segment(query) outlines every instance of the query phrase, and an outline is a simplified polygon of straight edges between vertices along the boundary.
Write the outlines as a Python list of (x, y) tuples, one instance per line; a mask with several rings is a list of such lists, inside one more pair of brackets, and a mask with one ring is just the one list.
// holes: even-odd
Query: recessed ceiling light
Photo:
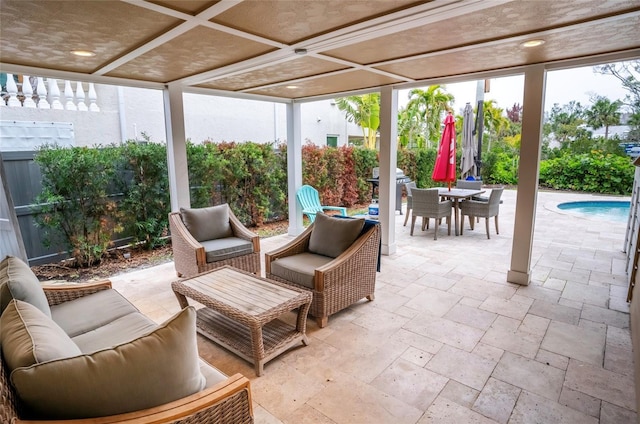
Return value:
[(529, 40), (525, 42), (522, 43), (521, 46), (527, 48), (536, 47), (541, 45), (545, 43), (545, 41), (540, 39), (535, 39), (533, 40)]
[(83, 57), (92, 57), (96, 55), (96, 53), (86, 50), (74, 50), (70, 52), (76, 56)]
[(299, 88), (298, 86), (294, 85), (289, 85), (285, 87), (288, 89), (295, 89)]

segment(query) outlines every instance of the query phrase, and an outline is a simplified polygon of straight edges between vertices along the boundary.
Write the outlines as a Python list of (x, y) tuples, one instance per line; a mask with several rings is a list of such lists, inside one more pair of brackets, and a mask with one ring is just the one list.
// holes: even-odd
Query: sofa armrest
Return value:
[(234, 236), (252, 242), (253, 248), (254, 253), (260, 253), (260, 237), (256, 234), (245, 227), (235, 215), (229, 207), (229, 217), (230, 223)]
[(311, 224), (305, 231), (285, 245), (273, 251), (265, 253), (265, 270), (267, 274), (271, 272), (270, 266), (272, 261), (281, 258), (298, 254), (303, 253), (308, 251), (309, 241), (314, 224)]
[(48, 302), (50, 306), (56, 305), (92, 294), (102, 290), (112, 289), (111, 281), (107, 280), (104, 281), (81, 284), (42, 285)]
[(198, 273), (198, 265), (202, 265), (206, 263), (206, 253), (204, 248), (190, 233), (185, 226), (179, 212), (174, 212), (169, 214), (169, 221), (175, 268), (179, 275), (194, 275)]
[(152, 408), (119, 415), (98, 418), (75, 420), (49, 421), (27, 421), (17, 420), (16, 423), (49, 424), (105, 424), (128, 423), (146, 424), (179, 423), (188, 418), (190, 423), (244, 424), (253, 423), (253, 414), (249, 380), (240, 374), (236, 374), (209, 388), (182, 399)]

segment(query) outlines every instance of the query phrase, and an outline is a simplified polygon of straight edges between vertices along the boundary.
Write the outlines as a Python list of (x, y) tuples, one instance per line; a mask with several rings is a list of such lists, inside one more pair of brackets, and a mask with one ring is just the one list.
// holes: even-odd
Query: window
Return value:
[(332, 147), (337, 147), (338, 143), (338, 136), (336, 135), (327, 135), (327, 146)]

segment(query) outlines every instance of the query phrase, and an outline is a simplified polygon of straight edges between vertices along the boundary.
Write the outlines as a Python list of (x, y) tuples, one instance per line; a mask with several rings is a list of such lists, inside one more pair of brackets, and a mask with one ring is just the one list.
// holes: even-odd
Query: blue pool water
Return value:
[(570, 202), (562, 203), (557, 206), (559, 209), (574, 212), (577, 214), (585, 216), (601, 218), (607, 220), (619, 222), (625, 222), (628, 220), (630, 204), (630, 201), (578, 201), (576, 202)]

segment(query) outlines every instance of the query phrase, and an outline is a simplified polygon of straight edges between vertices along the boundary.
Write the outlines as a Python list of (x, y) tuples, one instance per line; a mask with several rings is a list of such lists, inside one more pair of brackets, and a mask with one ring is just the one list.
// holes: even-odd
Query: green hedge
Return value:
[(605, 154), (599, 151), (575, 155), (566, 153), (562, 157), (541, 161), (539, 185), (555, 189), (580, 191), (598, 193), (628, 195), (632, 191), (634, 179), (634, 166), (628, 157), (611, 154)]
[[(60, 148), (45, 145), (35, 156), (43, 174), (43, 190), (38, 199), (42, 206), (36, 222), (47, 229), (47, 243), (54, 237), (61, 237), (80, 266), (86, 266), (100, 261), (112, 239), (123, 231), (144, 247), (151, 248), (162, 243), (167, 232), (167, 216), (170, 208), (165, 146), (160, 144), (128, 142), (121, 145), (102, 148)], [(187, 143), (187, 153), (192, 207), (201, 207), (228, 202), (244, 225), (252, 226), (288, 217), (286, 145), (247, 143)], [(374, 150), (352, 147), (323, 147), (307, 144), (302, 149), (303, 183), (313, 185), (319, 192), (323, 203), (349, 207), (370, 202), (371, 186), (367, 181), (378, 164), (378, 153)], [(633, 185), (634, 167), (627, 157), (594, 151), (577, 155), (566, 154), (540, 163), (540, 185), (551, 188), (614, 194), (630, 194)], [(398, 167), (420, 187), (437, 186), (431, 179), (437, 149), (403, 150), (397, 152)], [(518, 155), (512, 150), (495, 149), (486, 156), (482, 179), (489, 184), (517, 184)]]

